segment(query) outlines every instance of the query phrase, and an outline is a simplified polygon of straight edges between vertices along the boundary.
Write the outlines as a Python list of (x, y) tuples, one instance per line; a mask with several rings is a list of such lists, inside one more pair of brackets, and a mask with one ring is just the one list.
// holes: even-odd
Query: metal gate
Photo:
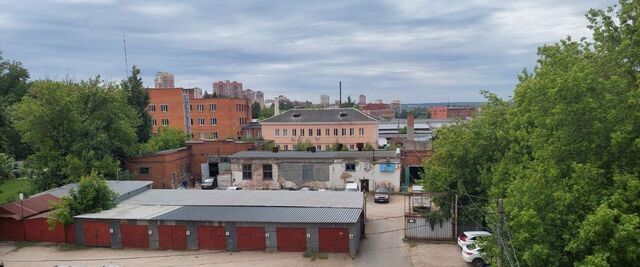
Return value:
[(285, 252), (307, 252), (307, 247), (306, 228), (291, 228), (279, 227), (276, 229), (277, 235), (277, 247), (278, 251)]
[(239, 251), (262, 251), (266, 250), (266, 242), (265, 231), (263, 227), (236, 227), (236, 233), (237, 247)]
[(185, 250), (187, 248), (186, 225), (158, 225), (159, 243), (159, 248), (162, 249)]
[(320, 252), (337, 253), (349, 253), (349, 233), (348, 228), (320, 228), (318, 233), (319, 237), (319, 248)]
[(136, 248), (149, 248), (149, 238), (148, 229), (147, 225), (125, 224), (120, 224), (120, 233), (122, 245), (123, 247)]
[(199, 249), (218, 250), (226, 250), (226, 240), (225, 231), (223, 226), (197, 226), (198, 247)]
[(111, 243), (110, 228), (108, 222), (87, 221), (83, 223), (83, 227), (84, 245), (87, 246), (92, 246), (111, 247)]

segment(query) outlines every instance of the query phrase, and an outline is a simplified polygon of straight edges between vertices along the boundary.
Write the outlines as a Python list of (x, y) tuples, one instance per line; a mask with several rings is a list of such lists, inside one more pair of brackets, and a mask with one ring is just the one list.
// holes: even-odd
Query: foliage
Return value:
[(294, 103), (289, 100), (281, 100), (277, 103), (279, 104), (279, 108), (280, 112), (283, 112), (287, 110), (295, 108), (295, 107)]
[(341, 104), (342, 109), (343, 108), (347, 108), (354, 107), (356, 106), (356, 104), (352, 99), (350, 95), (347, 97), (347, 101)]
[(152, 118), (147, 111), (147, 108), (150, 103), (150, 98), (148, 90), (143, 85), (142, 79), (140, 76), (140, 69), (134, 65), (131, 71), (131, 75), (125, 80), (121, 81), (121, 88), (125, 91), (127, 102), (136, 112), (140, 119), (140, 123), (137, 127), (136, 132), (138, 138), (138, 142), (141, 143), (147, 142), (151, 137), (152, 125)]
[(397, 112), (396, 117), (398, 118), (402, 118), (406, 119), (407, 117), (408, 112), (413, 112), (415, 118), (431, 118), (431, 115), (427, 108), (421, 107), (417, 107), (419, 108), (407, 109), (403, 109), (399, 112)]
[(109, 209), (115, 206), (118, 195), (110, 189), (103, 177), (94, 172), (89, 175), (82, 178), (78, 184), (77, 189), (72, 189), (68, 196), (62, 197), (60, 201), (50, 203), (53, 209), (48, 220), (49, 226), (52, 230), (58, 224), (68, 224), (72, 222), (72, 218), (77, 215), (87, 213), (94, 213)]
[(266, 108), (261, 108), (259, 113), (259, 117), (258, 117), (260, 120), (272, 117), (273, 115), (274, 117), (274, 108), (272, 107), (264, 107)]
[(264, 140), (258, 145), (258, 149), (264, 151), (271, 151), (274, 149), (275, 145), (274, 141), (270, 140)]
[(11, 124), (9, 110), (10, 106), (19, 101), (26, 93), (30, 85), (28, 81), (29, 77), (28, 71), (24, 68), (20, 62), (16, 61), (4, 60), (0, 51), (0, 153), (6, 153), (20, 160), (25, 159), (31, 152), (31, 148), (22, 141), (19, 134)]
[(26, 196), (30, 195), (36, 192), (30, 181), (27, 179), (11, 179), (7, 180), (0, 184), (0, 205), (8, 202), (17, 201), (19, 198), (19, 194), (22, 193)]
[(523, 70), (511, 101), (503, 101), (490, 94), (485, 94), (489, 101), (482, 109), (482, 113), (473, 120), (439, 129), (434, 145), (435, 154), (425, 164), (425, 178), (423, 182), (427, 189), (461, 194), (461, 216), (474, 218), (493, 228), (494, 234), (485, 244), (484, 251), (490, 259), (496, 260), (497, 238), (506, 234), (495, 230), (496, 208), (493, 200), (503, 197), (509, 235), (507, 246), (513, 245), (514, 250), (507, 250), (509, 254), (517, 256), (521, 264), (528, 266), (635, 266), (640, 256), (638, 248), (640, 225), (640, 140), (640, 92), (637, 87), (640, 74), (640, 47), (636, 45), (640, 34), (638, 19), (640, 8), (637, 2), (621, 1), (619, 9), (591, 10), (588, 15), (593, 33), (593, 42), (566, 40), (539, 48), (538, 64), (532, 73)]
[(28, 94), (11, 108), (11, 118), (14, 126), (20, 132), (23, 141), (35, 149), (35, 153), (28, 157), (24, 165), (30, 170), (28, 175), (39, 190), (44, 190), (78, 180), (81, 177), (95, 171), (107, 177), (114, 177), (119, 165), (117, 159), (136, 153), (136, 127), (140, 122), (134, 109), (127, 104), (125, 93), (112, 84), (104, 84), (98, 78), (87, 81), (76, 82), (68, 81), (35, 81)]
[(6, 180), (15, 178), (13, 172), (13, 171), (15, 167), (15, 160), (9, 155), (2, 153), (0, 153), (0, 184), (4, 181)]
[(366, 143), (364, 147), (364, 151), (373, 151), (375, 149), (374, 146), (369, 143)]
[(252, 106), (251, 104), (252, 118), (254, 119), (258, 119), (260, 117), (261, 109), (261, 105), (257, 102), (253, 102)]
[(314, 146), (311, 142), (311, 141), (307, 139), (303, 140), (299, 138), (294, 146), (294, 150), (299, 151), (306, 151), (310, 148)]
[(151, 138), (147, 143), (143, 145), (142, 153), (145, 154), (154, 153), (160, 151), (185, 147), (188, 136), (183, 130), (166, 127), (158, 127), (158, 133)]
[(407, 126), (405, 126), (400, 128), (399, 127), (398, 132), (400, 134), (407, 134), (408, 131)]

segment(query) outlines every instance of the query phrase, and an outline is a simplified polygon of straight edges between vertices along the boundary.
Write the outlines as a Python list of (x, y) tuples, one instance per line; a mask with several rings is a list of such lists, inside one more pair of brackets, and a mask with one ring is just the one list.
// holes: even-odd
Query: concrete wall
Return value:
[[(334, 123), (262, 123), (262, 135), (265, 140), (272, 140), (283, 149), (286, 144), (289, 150), (294, 150), (294, 145), (299, 141), (309, 141), (314, 145), (320, 145), (322, 150), (325, 150), (327, 146), (330, 146), (337, 142), (347, 145), (348, 149), (352, 145), (359, 143), (376, 145), (378, 136), (378, 122), (337, 122)], [(309, 137), (308, 130), (312, 128), (313, 135)], [(296, 129), (296, 136), (292, 136), (292, 129)], [(360, 135), (359, 128), (364, 129), (364, 134)], [(305, 130), (304, 136), (300, 136), (300, 130)], [(277, 128), (279, 131), (279, 136), (274, 135)], [(338, 129), (338, 135), (334, 135), (334, 129)], [(346, 129), (346, 135), (342, 135), (342, 129)], [(321, 135), (317, 136), (317, 129), (320, 129)], [(354, 129), (354, 134), (350, 135), (350, 129)], [(285, 129), (288, 131), (286, 136), (283, 134)], [(329, 131), (329, 135), (326, 134), (327, 128)]]

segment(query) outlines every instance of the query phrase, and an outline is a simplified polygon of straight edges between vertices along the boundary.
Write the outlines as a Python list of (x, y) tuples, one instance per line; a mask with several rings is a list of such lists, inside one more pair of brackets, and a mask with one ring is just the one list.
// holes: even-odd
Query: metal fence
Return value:
[(443, 220), (442, 222), (436, 222), (432, 224), (427, 220), (421, 216), (405, 215), (405, 238), (408, 239), (440, 240), (450, 240), (454, 239), (454, 229), (452, 219)]

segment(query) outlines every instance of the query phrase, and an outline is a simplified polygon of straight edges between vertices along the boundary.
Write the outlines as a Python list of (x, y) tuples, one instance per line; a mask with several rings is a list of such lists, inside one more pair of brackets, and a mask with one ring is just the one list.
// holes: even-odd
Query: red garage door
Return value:
[(162, 249), (185, 250), (187, 247), (186, 225), (158, 225), (159, 243), (159, 248)]
[(239, 251), (262, 251), (266, 250), (266, 241), (265, 232), (263, 227), (236, 227), (236, 233), (237, 247)]
[(136, 248), (149, 248), (149, 240), (148, 229), (147, 225), (125, 224), (120, 224), (120, 234), (123, 247)]
[(223, 226), (197, 226), (198, 247), (199, 249), (218, 250), (226, 250), (226, 240), (225, 231)]
[(25, 239), (27, 241), (53, 242), (60, 243), (65, 243), (65, 225), (61, 224), (57, 224), (53, 230), (49, 230), (49, 226), (46, 218), (36, 218), (34, 219), (29, 219), (24, 221), (26, 229), (29, 229), (24, 233), (26, 234)]
[(306, 252), (307, 248), (306, 228), (282, 228), (278, 227), (276, 233), (277, 231), (277, 247), (278, 251), (285, 252)]
[(111, 240), (109, 230), (109, 225), (107, 222), (87, 221), (83, 223), (84, 244), (87, 246), (96, 246), (111, 247)]
[(347, 228), (319, 228), (319, 248), (320, 252), (337, 253), (349, 253), (349, 232)]
[(24, 241), (24, 225), (23, 221), (19, 221), (9, 218), (0, 218), (0, 240), (5, 241)]

